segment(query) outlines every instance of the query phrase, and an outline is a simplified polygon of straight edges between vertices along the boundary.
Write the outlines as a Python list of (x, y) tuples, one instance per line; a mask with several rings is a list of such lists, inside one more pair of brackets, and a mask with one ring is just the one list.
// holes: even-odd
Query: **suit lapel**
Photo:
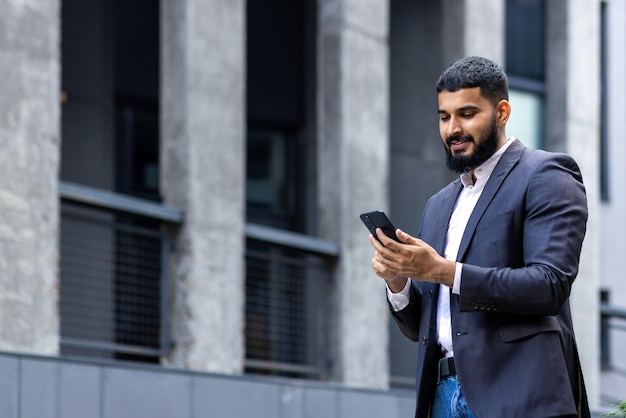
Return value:
[(436, 226), (435, 231), (437, 231), (433, 240), (429, 244), (442, 256), (444, 256), (448, 226), (449, 226), (450, 219), (458, 197), (463, 187), (460, 179), (457, 179), (448, 190), (446, 195), (441, 199), (442, 203), (441, 209), (437, 211), (438, 215), (436, 222)]
[(474, 233), (477, 225), (505, 179), (513, 167), (518, 162), (525, 147), (516, 139), (504, 153), (497, 164), (488, 181), (469, 219), (462, 238), (457, 256), (457, 260), (463, 260), (469, 244)]

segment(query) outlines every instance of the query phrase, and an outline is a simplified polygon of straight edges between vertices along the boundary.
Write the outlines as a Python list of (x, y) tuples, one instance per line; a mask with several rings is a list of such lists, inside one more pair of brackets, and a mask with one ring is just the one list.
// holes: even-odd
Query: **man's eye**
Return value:
[(439, 121), (445, 121), (449, 120), (449, 116), (445, 115), (440, 115), (439, 119), (441, 120)]
[(474, 113), (465, 113), (461, 115), (463, 116), (461, 117), (467, 118), (471, 118), (476, 114)]

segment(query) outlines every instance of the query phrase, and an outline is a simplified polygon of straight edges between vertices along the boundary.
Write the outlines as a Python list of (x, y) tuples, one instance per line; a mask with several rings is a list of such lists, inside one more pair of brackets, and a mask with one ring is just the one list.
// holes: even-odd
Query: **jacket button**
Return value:
[(474, 301), (471, 305), (471, 306), (473, 310), (477, 310), (478, 308), (478, 304), (475, 302)]
[(478, 306), (481, 311), (485, 310), (485, 306), (483, 304), (479, 304)]
[(422, 337), (422, 344), (426, 345), (427, 343), (427, 339), (426, 337)]

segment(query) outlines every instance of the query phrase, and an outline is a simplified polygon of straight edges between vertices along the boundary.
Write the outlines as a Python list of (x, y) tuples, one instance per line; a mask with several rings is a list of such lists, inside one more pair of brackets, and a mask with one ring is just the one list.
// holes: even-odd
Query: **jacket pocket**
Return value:
[(479, 231), (493, 226), (504, 222), (507, 223), (511, 223), (513, 219), (514, 215), (514, 211), (507, 211), (494, 216), (491, 216), (484, 221), (479, 223), (476, 228), (478, 232)]
[(511, 342), (532, 336), (544, 332), (557, 332), (561, 331), (561, 327), (557, 319), (552, 316), (545, 316), (507, 324), (499, 327), (499, 331), (501, 338), (504, 342)]

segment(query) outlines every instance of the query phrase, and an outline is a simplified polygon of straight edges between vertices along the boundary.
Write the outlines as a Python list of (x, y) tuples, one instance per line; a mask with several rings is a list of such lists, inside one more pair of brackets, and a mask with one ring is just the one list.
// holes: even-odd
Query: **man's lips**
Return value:
[(451, 151), (457, 151), (462, 150), (466, 148), (466, 144), (473, 141), (469, 138), (450, 138), (446, 141)]

